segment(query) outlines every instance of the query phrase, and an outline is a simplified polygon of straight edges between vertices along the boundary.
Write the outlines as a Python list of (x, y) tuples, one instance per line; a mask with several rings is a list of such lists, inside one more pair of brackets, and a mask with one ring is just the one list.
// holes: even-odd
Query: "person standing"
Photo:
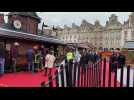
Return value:
[(34, 51), (34, 66), (36, 71), (40, 70), (39, 69), (40, 63), (40, 58), (41, 60), (40, 56), (40, 52), (38, 47), (33, 47), (35, 48)]
[(1, 77), (4, 73), (5, 61), (5, 49), (3, 43), (0, 43), (0, 75)]
[[(52, 69), (54, 66), (54, 64), (56, 59), (54, 55), (54, 53), (55, 52), (52, 51), (48, 52), (48, 53), (45, 58), (46, 62), (45, 60), (45, 68), (47, 68), (45, 74), (46, 75), (51, 75), (52, 71)], [(49, 69), (49, 74), (48, 72)]]
[[(81, 74), (82, 75), (82, 79), (81, 80), (82, 80), (82, 82), (84, 82), (83, 79), (86, 80), (86, 71), (88, 67), (88, 62), (89, 62), (89, 56), (87, 55), (87, 52), (85, 51), (82, 53), (82, 56), (80, 60), (80, 66), (82, 70), (82, 74)], [(85, 84), (85, 83), (84, 84)]]
[(69, 87), (72, 87), (73, 83), (72, 85), (72, 69), (73, 65), (74, 55), (73, 51), (70, 47), (68, 52), (67, 52), (66, 56), (67, 68), (66, 66), (67, 76), (68, 80), (67, 83)]
[(117, 59), (118, 61), (116, 53), (114, 51), (113, 53), (110, 57), (110, 62), (109, 60), (110, 64), (109, 63), (111, 70), (111, 71), (115, 71), (115, 70), (117, 67)]
[(15, 42), (12, 48), (11, 52), (12, 62), (13, 72), (16, 72), (16, 64), (19, 53), (18, 49), (19, 45), (19, 43), (17, 42)]
[(97, 54), (95, 50), (93, 52), (93, 64), (96, 64), (97, 60)]
[(74, 61), (73, 62), (79, 63), (80, 61), (81, 55), (78, 50), (77, 48), (74, 55)]
[(74, 67), (73, 65), (73, 72), (72, 70), (73, 75), (72, 80), (73, 78), (73, 86), (75, 86), (75, 82), (78, 78), (77, 79), (78, 74), (77, 76), (78, 72), (78, 68), (80, 61), (81, 55), (78, 50), (78, 48), (76, 48), (74, 56), (74, 61), (73, 59), (74, 65), (73, 63)]
[(26, 57), (27, 55), (28, 67), (28, 71), (31, 71), (31, 68), (33, 73), (34, 71), (34, 52), (32, 48), (31, 48), (29, 49), (28, 49), (27, 53)]
[(91, 63), (91, 50), (88, 50), (88, 55), (87, 53), (89, 60), (88, 64), (90, 65)]
[(42, 67), (45, 66), (45, 62), (46, 50), (43, 44), (40, 49), (41, 51), (41, 65)]
[(123, 68), (125, 66), (126, 58), (120, 51), (117, 59), (118, 59), (118, 66), (119, 68)]

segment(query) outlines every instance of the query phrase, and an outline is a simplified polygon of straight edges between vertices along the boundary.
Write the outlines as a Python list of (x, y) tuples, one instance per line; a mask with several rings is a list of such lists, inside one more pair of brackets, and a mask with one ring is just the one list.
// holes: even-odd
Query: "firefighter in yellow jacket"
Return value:
[(72, 72), (73, 64), (74, 54), (72, 49), (69, 49), (69, 50), (66, 55), (67, 67), (66, 69), (67, 73), (68, 80), (67, 81), (67, 85), (68, 87), (72, 87)]
[(34, 68), (37, 72), (39, 69), (41, 58), (40, 52), (38, 48), (36, 49), (34, 49), (34, 67), (36, 68)]
[(73, 62), (74, 56), (74, 54), (72, 50), (71, 49), (67, 52), (66, 57), (68, 64), (69, 62)]

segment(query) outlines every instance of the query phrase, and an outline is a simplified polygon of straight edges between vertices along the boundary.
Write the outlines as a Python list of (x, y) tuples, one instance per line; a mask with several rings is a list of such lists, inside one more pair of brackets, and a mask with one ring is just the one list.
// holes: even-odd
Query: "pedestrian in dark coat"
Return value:
[(110, 57), (110, 62), (109, 60), (110, 64), (109, 63), (111, 70), (111, 71), (115, 71), (115, 68), (117, 68), (117, 63), (118, 61), (117, 56), (113, 51), (113, 53)]
[[(81, 59), (80, 60), (80, 66), (82, 71), (81, 76), (81, 80), (83, 80), (83, 79), (86, 80), (86, 71), (88, 67), (89, 57), (87, 53), (85, 51), (82, 55)], [(84, 81), (80, 81), (82, 82)], [(85, 83), (84, 82), (84, 84), (85, 84)]]
[(19, 49), (18, 51), (19, 45), (19, 43), (17, 42), (15, 42), (11, 49), (12, 64), (13, 70), (15, 73), (16, 71), (16, 67), (17, 59), (19, 55)]
[(46, 52), (46, 48), (42, 45), (40, 49), (41, 51), (41, 56), (42, 64), (41, 62), (43, 68), (44, 65), (45, 67), (45, 62)]
[(5, 51), (4, 44), (0, 44), (0, 75), (3, 75), (4, 74), (5, 64)]
[(28, 71), (31, 71), (31, 68), (33, 73), (34, 71), (34, 52), (32, 48), (31, 48), (29, 49), (28, 50), (26, 56), (27, 56), (28, 66)]
[(84, 52), (82, 55), (82, 57), (80, 59), (80, 67), (82, 68), (82, 72), (85, 73), (87, 66), (88, 68), (88, 63), (89, 59), (88, 55)]
[(126, 58), (120, 51), (118, 58), (118, 67), (121, 68), (125, 66)]

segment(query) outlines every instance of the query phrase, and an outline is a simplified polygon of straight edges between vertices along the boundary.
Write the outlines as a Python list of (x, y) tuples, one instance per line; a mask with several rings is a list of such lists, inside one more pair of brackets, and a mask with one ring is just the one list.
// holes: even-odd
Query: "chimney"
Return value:
[(5, 23), (4, 18), (4, 14), (0, 14), (0, 28), (2, 25), (3, 24)]

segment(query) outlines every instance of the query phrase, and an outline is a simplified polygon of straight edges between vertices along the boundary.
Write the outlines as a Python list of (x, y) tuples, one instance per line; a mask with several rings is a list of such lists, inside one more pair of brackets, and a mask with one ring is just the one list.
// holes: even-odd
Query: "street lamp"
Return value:
[(42, 36), (43, 34), (43, 29), (44, 27), (48, 27), (48, 25), (45, 25), (43, 21), (42, 27), (41, 34)]
[(55, 31), (56, 33), (56, 37), (58, 35), (57, 32), (57, 31), (58, 29), (53, 26), (53, 31)]

